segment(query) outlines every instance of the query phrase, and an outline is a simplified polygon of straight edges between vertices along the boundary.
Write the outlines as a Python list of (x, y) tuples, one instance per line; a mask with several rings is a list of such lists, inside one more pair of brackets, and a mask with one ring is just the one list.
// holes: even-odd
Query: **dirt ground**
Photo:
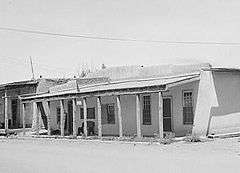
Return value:
[(196, 143), (177, 142), (169, 145), (147, 144), (138, 144), (118, 142), (110, 142), (88, 141), (77, 140), (55, 139), (0, 139), (0, 173), (34, 173), (38, 172), (45, 173), (51, 172), (52, 173), (59, 172), (70, 173), (75, 172), (108, 173), (133, 173), (176, 172), (184, 173), (207, 172), (217, 173), (224, 172), (239, 172), (240, 160), (240, 145), (239, 138), (221, 139), (216, 139), (212, 141)]

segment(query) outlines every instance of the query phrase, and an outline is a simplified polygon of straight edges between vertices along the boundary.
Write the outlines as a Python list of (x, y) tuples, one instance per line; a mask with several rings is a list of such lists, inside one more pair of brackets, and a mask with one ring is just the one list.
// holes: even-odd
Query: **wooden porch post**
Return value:
[(40, 110), (38, 104), (39, 103), (34, 102), (36, 107), (36, 135), (39, 135), (40, 127)]
[(72, 101), (73, 111), (73, 136), (76, 137), (77, 135), (77, 131), (76, 118), (76, 100), (75, 97)]
[(64, 136), (64, 129), (65, 119), (64, 104), (64, 100), (60, 100), (60, 122), (61, 136)]
[(161, 140), (163, 137), (163, 101), (162, 92), (157, 93), (159, 94), (159, 105), (158, 103), (159, 110), (158, 108), (159, 112), (159, 136)]
[(117, 102), (117, 109), (118, 113), (117, 111), (118, 115), (119, 129), (119, 136), (120, 138), (124, 136), (123, 135), (122, 120), (121, 107), (120, 95), (119, 97), (119, 94), (116, 98)]
[(41, 112), (39, 107), (38, 104), (40, 103), (36, 103), (37, 107), (37, 135), (39, 135), (40, 129), (41, 128), (40, 119)]
[(35, 128), (37, 136), (39, 134), (38, 127), (38, 125), (37, 118), (38, 120), (37, 116), (38, 118), (38, 113), (37, 106), (36, 102), (34, 102), (32, 103), (33, 115), (33, 121), (35, 118), (35, 126), (36, 127), (32, 126), (33, 130)]
[(5, 112), (4, 110), (5, 120), (5, 131), (7, 134), (8, 130), (8, 127), (9, 129), (8, 124), (8, 103), (7, 92), (5, 89), (4, 103), (4, 108)]
[(102, 125), (101, 118), (102, 120), (101, 113), (101, 98), (99, 97), (97, 97), (97, 108), (98, 122), (98, 137), (102, 138), (100, 137), (102, 137)]
[(46, 108), (47, 120), (47, 124), (48, 136), (52, 135), (51, 134), (51, 124), (50, 126), (51, 122), (50, 123), (51, 119), (50, 115), (51, 117), (50, 113), (51, 115), (50, 110), (50, 101), (47, 101)]
[(23, 131), (23, 135), (25, 135), (25, 120), (26, 108), (24, 107), (26, 107), (24, 103), (22, 103), (22, 117)]
[(84, 135), (87, 136), (88, 135), (87, 132), (88, 134), (87, 129), (87, 107), (86, 98), (83, 98), (83, 105), (84, 119)]
[(140, 96), (138, 93), (136, 96), (136, 115), (137, 129), (137, 137), (140, 138), (141, 138), (141, 125), (140, 112), (141, 108), (140, 107)]

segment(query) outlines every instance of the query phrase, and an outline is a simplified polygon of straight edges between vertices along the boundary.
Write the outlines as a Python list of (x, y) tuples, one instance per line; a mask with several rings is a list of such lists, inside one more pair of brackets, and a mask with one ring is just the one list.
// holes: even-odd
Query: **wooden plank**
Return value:
[(23, 134), (24, 136), (26, 132), (25, 127), (25, 120), (26, 110), (25, 106), (26, 107), (24, 103), (22, 103), (22, 118), (23, 130)]
[(4, 117), (5, 121), (5, 131), (7, 134), (8, 130), (8, 127), (9, 129), (8, 124), (8, 102), (7, 91), (5, 91), (4, 102), (4, 111), (5, 119)]
[(32, 103), (33, 115), (33, 119), (34, 121), (35, 118), (35, 122), (33, 121), (33, 122), (32, 127), (34, 131), (35, 129), (36, 133), (37, 134), (40, 132), (36, 130), (38, 129), (37, 125), (37, 114), (38, 114), (36, 102), (34, 102)]
[(40, 127), (40, 110), (38, 106), (38, 103), (34, 103), (36, 104), (36, 135), (39, 135)]
[(136, 116), (137, 130), (137, 137), (140, 138), (141, 138), (141, 125), (140, 112), (141, 108), (140, 107), (140, 96), (138, 93), (136, 96)]
[(158, 93), (159, 97), (158, 107), (159, 113), (159, 138), (162, 139), (163, 137), (163, 101), (162, 92), (160, 92)]
[(99, 97), (97, 97), (97, 108), (98, 122), (98, 137), (102, 137), (102, 117), (101, 112), (102, 114), (101, 105), (101, 98)]
[(87, 128), (87, 107), (86, 98), (83, 98), (83, 108), (84, 112), (83, 110), (84, 114), (84, 135), (87, 136), (88, 135)]
[(73, 136), (76, 137), (77, 135), (77, 130), (76, 117), (76, 99), (72, 99), (73, 113)]
[(47, 124), (48, 136), (52, 135), (51, 134), (51, 119), (50, 106), (50, 101), (47, 101), (46, 108), (47, 120)]
[(121, 105), (120, 97), (119, 94), (116, 98), (117, 102), (117, 112), (118, 116), (119, 128), (119, 137), (123, 137), (123, 133), (122, 120)]
[(65, 117), (64, 104), (64, 100), (60, 100), (60, 124), (61, 136), (64, 136), (64, 131)]
[(105, 96), (124, 95), (131, 95), (149, 93), (157, 93), (161, 91), (165, 91), (166, 89), (166, 85), (161, 85), (157, 86), (149, 86), (137, 88), (130, 88), (118, 89), (114, 89), (102, 91), (95, 91), (83, 93), (75, 93), (65, 94), (54, 96), (45, 96), (37, 98), (29, 98), (21, 97), (21, 101), (23, 102), (30, 101), (34, 101), (51, 100), (70, 99), (76, 98), (79, 97), (92, 97)]
[(20, 97), (20, 99), (22, 102), (23, 103), (29, 103), (36, 102), (51, 101), (65, 100), (69, 100), (77, 98), (79, 98), (75, 96), (77, 94), (74, 94), (74, 96), (65, 96), (64, 95), (62, 96), (57, 96), (45, 97), (37, 98), (25, 99), (24, 97)]

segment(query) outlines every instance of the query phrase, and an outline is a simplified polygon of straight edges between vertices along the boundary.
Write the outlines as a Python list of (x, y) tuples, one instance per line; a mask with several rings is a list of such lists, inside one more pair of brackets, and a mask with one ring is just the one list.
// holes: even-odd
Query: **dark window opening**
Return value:
[(183, 92), (183, 124), (188, 124), (192, 125), (193, 123), (194, 116), (193, 111), (193, 95), (191, 91), (187, 91)]
[(146, 96), (143, 96), (143, 125), (151, 125), (151, 99), (150, 95)]
[[(95, 108), (94, 107), (92, 108), (87, 108), (87, 119), (95, 119)], [(82, 107), (80, 110), (80, 118), (83, 119), (84, 119), (84, 110)]]

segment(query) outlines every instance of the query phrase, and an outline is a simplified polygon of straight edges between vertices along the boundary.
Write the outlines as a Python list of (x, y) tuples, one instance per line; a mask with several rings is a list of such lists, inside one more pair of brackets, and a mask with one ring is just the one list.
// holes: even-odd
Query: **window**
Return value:
[[(87, 119), (95, 119), (95, 108), (94, 107), (92, 108), (87, 108)], [(80, 110), (80, 115), (81, 119), (84, 119), (84, 112), (82, 111), (84, 111), (82, 107)]]
[(103, 104), (102, 107), (102, 124), (115, 124), (115, 109), (114, 104)]
[(184, 91), (183, 94), (183, 124), (193, 124), (193, 116), (194, 118), (193, 111), (193, 96), (192, 91)]
[(143, 96), (143, 125), (151, 125), (151, 96), (149, 95), (145, 96)]
[(107, 120), (108, 124), (115, 124), (115, 113), (114, 104), (108, 104), (107, 107)]

